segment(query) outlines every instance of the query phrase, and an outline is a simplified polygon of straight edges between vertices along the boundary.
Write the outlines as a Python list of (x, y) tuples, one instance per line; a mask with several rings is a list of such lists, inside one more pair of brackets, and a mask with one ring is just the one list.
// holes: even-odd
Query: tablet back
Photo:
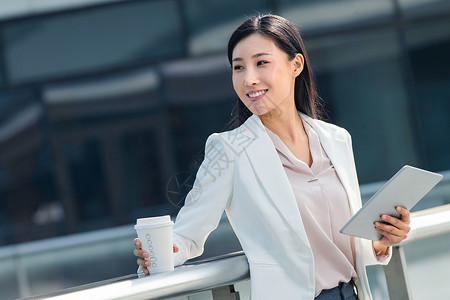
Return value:
[(381, 239), (382, 235), (375, 230), (374, 225), (374, 221), (381, 221), (380, 216), (385, 213), (392, 216), (399, 217), (400, 215), (395, 209), (396, 206), (406, 207), (409, 210), (421, 199), (442, 179), (443, 175), (408, 166), (404, 166), (384, 185), (377, 191), (355, 215), (342, 227), (341, 232), (345, 234), (364, 238), (376, 241)]

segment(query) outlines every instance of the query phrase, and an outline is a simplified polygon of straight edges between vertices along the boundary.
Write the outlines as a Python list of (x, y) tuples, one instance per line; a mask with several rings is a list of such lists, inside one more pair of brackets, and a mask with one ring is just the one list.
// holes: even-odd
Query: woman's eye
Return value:
[(237, 65), (232, 68), (235, 70), (239, 70), (243, 69), (243, 67), (238, 65)]
[(259, 65), (257, 66), (263, 65), (269, 62), (265, 61), (258, 61), (257, 65)]

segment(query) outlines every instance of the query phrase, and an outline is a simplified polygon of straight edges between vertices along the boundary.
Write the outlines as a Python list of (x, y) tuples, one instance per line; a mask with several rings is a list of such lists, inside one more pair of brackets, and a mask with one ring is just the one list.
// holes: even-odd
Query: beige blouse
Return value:
[(335, 287), (341, 282), (348, 282), (351, 278), (356, 277), (355, 264), (354, 238), (340, 233), (340, 228), (351, 218), (350, 209), (346, 192), (331, 162), (322, 147), (318, 136), (308, 123), (302, 122), (308, 136), (310, 150), (313, 161), (311, 168), (304, 162), (296, 158), (277, 135), (266, 128), (268, 133), (276, 148), (294, 193), (303, 223), (314, 257), (315, 279), (315, 293), (316, 297), (324, 289), (329, 289)]

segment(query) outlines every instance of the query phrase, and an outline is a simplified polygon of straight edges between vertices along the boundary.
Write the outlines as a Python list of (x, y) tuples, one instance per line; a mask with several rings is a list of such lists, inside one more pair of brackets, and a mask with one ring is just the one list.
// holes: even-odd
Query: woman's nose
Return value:
[(247, 69), (245, 76), (244, 83), (246, 86), (250, 86), (255, 85), (259, 83), (259, 79), (256, 72), (255, 71), (251, 69)]

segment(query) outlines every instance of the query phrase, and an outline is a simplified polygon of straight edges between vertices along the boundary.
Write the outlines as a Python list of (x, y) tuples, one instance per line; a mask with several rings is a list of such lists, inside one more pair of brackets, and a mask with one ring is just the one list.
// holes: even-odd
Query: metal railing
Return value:
[[(101, 285), (93, 284), (94, 286), (68, 293), (63, 291), (50, 294), (47, 296), (37, 296), (25, 299), (37, 299), (68, 300), (91, 299), (101, 300), (114, 299), (164, 299), (197, 293), (207, 290), (211, 290), (213, 299), (230, 300), (239, 300), (239, 293), (234, 291), (234, 284), (241, 281), (249, 279), (249, 271), (247, 259), (242, 251), (238, 252), (177, 267), (173, 272), (163, 273), (151, 276), (139, 275), (133, 275), (118, 279), (117, 282)], [(126, 279), (130, 277), (143, 277), (135, 279)]]
[[(200, 291), (211, 290), (213, 299), (218, 300), (239, 299), (239, 295), (234, 289), (234, 284), (243, 280), (249, 279), (249, 271), (247, 261), (243, 253), (239, 252), (226, 257), (217, 258), (213, 260), (201, 262), (176, 268), (174, 272), (141, 278), (127, 280), (74, 292), (45, 298), (50, 300), (89, 299), (102, 299), (106, 300), (119, 299), (162, 299), (195, 293)], [(408, 238), (401, 244), (393, 248), (393, 256), (389, 265), (384, 267), (389, 293), (391, 300), (403, 300), (412, 298), (410, 292), (405, 260), (402, 247), (405, 244), (422, 239), (450, 232), (450, 204), (416, 212), (412, 214), (411, 231)]]
[(412, 299), (412, 295), (407, 274), (407, 266), (403, 248), (402, 246), (408, 243), (419, 240), (450, 232), (450, 204), (433, 208), (412, 213), (411, 226), (412, 230), (409, 234), (407, 239), (403, 241), (400, 245), (393, 247), (392, 257), (390, 263), (384, 267), (384, 271), (388, 288), (390, 299), (393, 300)]

